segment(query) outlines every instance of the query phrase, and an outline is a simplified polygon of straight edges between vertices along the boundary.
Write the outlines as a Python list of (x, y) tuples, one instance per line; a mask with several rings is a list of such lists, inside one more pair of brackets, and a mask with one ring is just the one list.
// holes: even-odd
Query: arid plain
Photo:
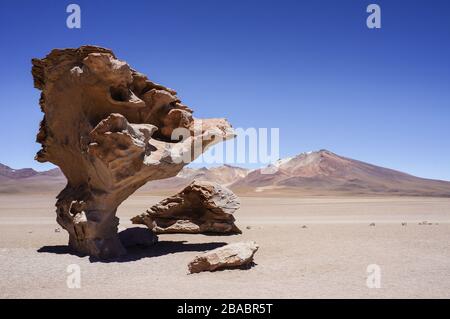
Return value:
[[(68, 235), (64, 230), (54, 231), (59, 228), (55, 220), (53, 193), (37, 194), (0, 194), (0, 298), (7, 298), (137, 298), (419, 298), (450, 298), (450, 198), (353, 196), (323, 197), (241, 197), (241, 208), (235, 214), (237, 224), (243, 231), (243, 235), (225, 236), (190, 235), (186, 234), (159, 235), (159, 243), (152, 247), (132, 249), (127, 257), (114, 262), (100, 262), (69, 254), (66, 247)], [(230, 270), (187, 275), (187, 263), (199, 253), (227, 243), (253, 239), (261, 246), (255, 257), (255, 265), (247, 270)], [(163, 198), (144, 193), (136, 193), (120, 206), (118, 213), (122, 228), (133, 227), (129, 219)], [(68, 277), (67, 266), (71, 264), (79, 264), (81, 271), (81, 288), (69, 289), (66, 282)], [(381, 270), (381, 288), (367, 288), (367, 266), (371, 264), (378, 264)]]

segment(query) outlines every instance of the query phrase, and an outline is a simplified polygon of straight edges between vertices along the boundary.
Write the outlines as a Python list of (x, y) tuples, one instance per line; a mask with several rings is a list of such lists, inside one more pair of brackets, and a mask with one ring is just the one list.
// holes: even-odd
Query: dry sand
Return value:
[[(160, 235), (160, 243), (150, 249), (133, 249), (128, 258), (118, 262), (91, 262), (88, 257), (80, 257), (66, 253), (67, 232), (55, 232), (54, 195), (2, 195), (0, 199), (0, 298), (7, 298), (134, 298), (393, 298), (450, 298), (450, 199), (434, 198), (358, 198), (344, 197), (284, 198), (241, 198), (242, 206), (236, 213), (238, 225), (245, 233), (236, 236), (172, 235)], [(199, 252), (215, 248), (219, 244), (254, 239), (261, 246), (255, 257), (256, 266), (248, 270), (233, 270), (187, 275), (187, 264)], [(128, 219), (162, 198), (139, 194), (128, 199), (119, 209), (122, 227), (132, 227)], [(381, 289), (366, 287), (367, 267), (370, 263), (381, 266)], [(67, 288), (67, 267), (70, 263), (81, 266), (81, 289)], [(424, 220), (433, 225), (417, 225)]]

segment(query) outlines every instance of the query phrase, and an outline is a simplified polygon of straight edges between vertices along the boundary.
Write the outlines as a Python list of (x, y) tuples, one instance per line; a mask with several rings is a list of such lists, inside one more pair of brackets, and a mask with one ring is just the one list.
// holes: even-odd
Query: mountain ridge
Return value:
[[(418, 177), (403, 172), (338, 155), (325, 149), (317, 151), (301, 153), (295, 156), (281, 159), (267, 167), (252, 170), (227, 164), (213, 167), (202, 167), (198, 168), (186, 167), (176, 176), (163, 180), (152, 181), (143, 186), (138, 192), (158, 194), (174, 193), (195, 180), (213, 181), (226, 186), (230, 188), (239, 194), (248, 195), (284, 195), (289, 194), (294, 196), (303, 195), (362, 195), (425, 196), (450, 197), (450, 182), (442, 180), (436, 180)], [(31, 192), (36, 191), (40, 192), (61, 190), (65, 185), (65, 178), (58, 168), (40, 172), (28, 168), (14, 169), (0, 163), (0, 193)]]

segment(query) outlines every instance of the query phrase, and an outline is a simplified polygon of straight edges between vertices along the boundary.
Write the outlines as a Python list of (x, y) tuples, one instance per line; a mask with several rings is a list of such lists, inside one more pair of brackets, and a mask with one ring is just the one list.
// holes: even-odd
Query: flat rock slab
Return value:
[(231, 268), (237, 268), (250, 265), (253, 261), (253, 257), (259, 247), (254, 241), (250, 241), (246, 242), (241, 242), (230, 244), (224, 246), (207, 252), (198, 256), (188, 264), (189, 273), (198, 273), (204, 271), (213, 271)]

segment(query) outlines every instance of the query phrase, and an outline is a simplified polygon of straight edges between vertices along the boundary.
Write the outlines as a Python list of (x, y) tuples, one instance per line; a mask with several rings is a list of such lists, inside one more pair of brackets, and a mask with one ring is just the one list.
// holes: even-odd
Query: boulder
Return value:
[(197, 256), (188, 264), (189, 273), (196, 273), (204, 271), (213, 271), (230, 268), (239, 268), (251, 266), (253, 262), (254, 255), (259, 247), (255, 241), (241, 242), (230, 244), (224, 246), (207, 252), (201, 255)]
[(133, 228), (128, 228), (118, 233), (120, 241), (124, 247), (139, 246), (144, 247), (148, 247), (152, 246), (158, 242), (158, 237), (153, 232), (146, 228), (136, 227), (131, 227)]
[(234, 224), (235, 220), (233, 214), (240, 206), (238, 197), (229, 189), (216, 183), (204, 181), (194, 181), (179, 193), (163, 200), (155, 205), (149, 208), (146, 212), (131, 219), (134, 224), (143, 224), (153, 231), (158, 234), (167, 233), (204, 233), (227, 234), (237, 234), (241, 233), (240, 229)]
[(59, 167), (67, 179), (67, 184), (57, 197), (57, 221), (69, 234), (69, 245), (79, 253), (101, 258), (115, 257), (126, 252), (117, 235), (118, 219), (116, 215), (117, 207), (147, 181), (163, 179), (175, 176), (186, 165), (205, 151), (207, 147), (233, 137), (233, 130), (225, 119), (198, 120), (192, 116), (192, 110), (181, 102), (176, 91), (151, 81), (144, 75), (134, 70), (125, 62), (118, 59), (111, 50), (94, 46), (84, 46), (74, 49), (54, 49), (44, 59), (32, 59), (32, 73), (35, 87), (42, 91), (39, 103), (44, 114), (36, 140), (43, 147), (38, 152), (35, 159), (40, 162), (51, 162)]

